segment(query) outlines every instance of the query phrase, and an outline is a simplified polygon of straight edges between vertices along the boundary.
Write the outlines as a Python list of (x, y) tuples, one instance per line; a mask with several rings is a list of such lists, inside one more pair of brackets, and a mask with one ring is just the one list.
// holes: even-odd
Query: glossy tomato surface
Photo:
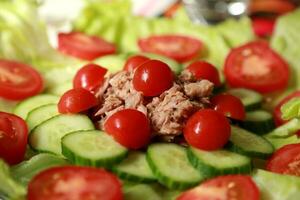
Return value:
[(141, 55), (135, 55), (130, 57), (129, 57), (126, 62), (124, 66), (124, 70), (129, 71), (131, 71), (135, 69), (141, 65), (142, 64), (150, 60), (149, 58)]
[(137, 110), (133, 109), (125, 109), (115, 113), (108, 118), (104, 124), (104, 128), (107, 133), (113, 136), (115, 140), (125, 147), (132, 149), (138, 149), (144, 147), (149, 143), (151, 134), (150, 129), (150, 124), (148, 118), (141, 112)]
[(232, 199), (241, 200), (259, 200), (260, 196), (259, 189), (253, 181), (250, 176), (242, 175), (229, 175), (225, 176), (221, 176), (208, 180), (204, 182), (200, 185), (181, 194), (176, 200), (234, 200)]
[(159, 35), (155, 36), (151, 36), (147, 38), (139, 39), (138, 44), (141, 50), (145, 52), (155, 53), (163, 55), (171, 58), (179, 62), (185, 62), (193, 59), (199, 56), (203, 47), (203, 43), (199, 40), (198, 39), (180, 35)]
[(4, 159), (7, 163), (11, 164), (16, 164), (22, 161), (24, 157), (26, 150), (28, 133), (28, 129), (25, 121), (21, 118), (15, 115), (9, 113), (1, 112), (0, 113), (0, 158)]
[(267, 170), (277, 173), (291, 175), (300, 176), (300, 144), (292, 144), (284, 146), (276, 151), (268, 161), (266, 167)]
[(257, 36), (262, 37), (271, 36), (273, 32), (275, 24), (275, 19), (259, 18), (253, 18), (252, 21), (252, 27), (254, 32)]
[(133, 85), (136, 90), (142, 92), (144, 96), (158, 96), (173, 85), (174, 75), (168, 65), (163, 62), (156, 60), (150, 60), (141, 65), (135, 70), (133, 78)]
[(92, 168), (88, 167), (70, 166), (64, 166), (62, 167), (57, 167), (51, 168), (41, 172), (30, 181), (28, 188), (28, 200), (96, 200), (122, 200), (123, 198), (120, 181), (118, 180), (116, 176), (102, 169)]
[(60, 100), (58, 104), (58, 111), (63, 114), (70, 113), (77, 113), (88, 110), (88, 109), (93, 107), (97, 105), (97, 100), (95, 96), (90, 92), (89, 91), (82, 88), (75, 88), (77, 89), (72, 89), (64, 93)]
[(289, 69), (288, 64), (284, 61), (282, 57), (272, 50), (266, 42), (262, 41), (254, 41), (233, 49), (226, 58), (224, 71), (228, 84), (233, 87), (242, 87), (255, 90), (262, 93), (268, 93), (282, 90), (286, 88), (288, 83), (289, 77)]
[(30, 66), (25, 64), (13, 61), (7, 60), (0, 60), (0, 97), (11, 100), (21, 100), (37, 94), (42, 91), (43, 87), (43, 81), (41, 75), (34, 69)]
[(114, 44), (110, 43), (99, 37), (95, 36), (90, 36), (83, 33), (77, 32), (72, 32), (68, 33), (60, 33), (58, 36), (58, 50), (65, 54), (86, 60), (92, 60), (98, 57), (105, 56), (103, 55), (113, 54), (116, 52), (116, 48)]
[(230, 125), (226, 117), (222, 114), (218, 112), (211, 109), (202, 109), (197, 112), (189, 118), (185, 126), (183, 133), (184, 133), (184, 137), (188, 143), (194, 147), (204, 150), (216, 150), (223, 147), (228, 141), (231, 133)]

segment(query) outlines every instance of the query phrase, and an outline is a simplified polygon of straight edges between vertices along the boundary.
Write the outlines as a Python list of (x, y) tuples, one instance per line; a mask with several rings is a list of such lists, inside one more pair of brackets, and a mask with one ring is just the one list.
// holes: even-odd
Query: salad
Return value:
[(44, 23), (38, 18), (37, 5), (33, 0), (0, 1), (0, 199), (6, 200), (75, 199), (133, 200), (172, 200), (234, 199), (245, 200), (297, 200), (300, 194), (300, 136), (300, 98), (299, 85), (300, 53), (299, 49), (300, 39), (298, 35), (300, 9), (277, 18), (272, 36), (268, 26), (267, 34), (260, 28), (256, 35), (270, 38), (258, 38), (253, 32), (250, 19), (229, 20), (214, 26), (193, 25), (182, 11), (172, 18), (159, 18), (147, 19), (131, 15), (129, 1), (97, 2), (87, 2), (84, 9), (74, 22), (72, 32), (57, 34), (58, 46), (55, 50), (49, 44)]

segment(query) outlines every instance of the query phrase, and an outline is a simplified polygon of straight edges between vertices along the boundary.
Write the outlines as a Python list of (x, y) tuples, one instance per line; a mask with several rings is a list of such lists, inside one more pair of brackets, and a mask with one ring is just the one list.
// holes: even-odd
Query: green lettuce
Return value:
[(295, 97), (286, 103), (281, 107), (282, 118), (285, 120), (289, 120), (298, 117), (300, 117), (300, 98)]

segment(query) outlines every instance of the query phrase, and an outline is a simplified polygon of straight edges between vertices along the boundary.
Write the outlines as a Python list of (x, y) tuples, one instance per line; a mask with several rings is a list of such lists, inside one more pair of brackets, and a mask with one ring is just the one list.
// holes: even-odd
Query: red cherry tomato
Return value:
[(126, 109), (119, 111), (109, 117), (104, 124), (104, 128), (106, 132), (113, 136), (115, 140), (125, 147), (132, 149), (137, 149), (141, 148), (145, 146), (149, 143), (150, 139), (150, 126), (148, 118), (141, 112), (137, 110), (133, 109)]
[(135, 69), (141, 65), (142, 64), (150, 60), (149, 58), (141, 55), (134, 55), (136, 56), (129, 57), (126, 62), (124, 66), (124, 70), (129, 71), (131, 71)]
[(28, 187), (28, 200), (79, 200), (83, 199), (90, 200), (94, 199), (109, 200), (122, 200), (123, 198), (121, 187), (121, 184), (117, 177), (111, 173), (101, 169), (87, 167), (73, 166), (64, 166), (62, 167), (56, 167), (45, 170), (40, 173), (31, 180)]
[(275, 19), (259, 18), (254, 18), (252, 21), (252, 27), (254, 31), (254, 32), (257, 36), (262, 37), (271, 36), (273, 32), (275, 23)]
[(212, 82), (217, 87), (221, 85), (221, 84), (218, 71), (213, 65), (205, 61), (196, 61), (187, 66), (187, 68), (186, 69), (190, 71), (196, 78), (197, 79), (206, 79)]
[(262, 93), (267, 93), (282, 90), (287, 86), (289, 78), (289, 68), (287, 63), (282, 59), (280, 55), (273, 51), (266, 42), (262, 41), (257, 41), (255, 42), (251, 42), (245, 45), (233, 49), (229, 54), (225, 62), (225, 66), (224, 70), (225, 76), (230, 86), (235, 87), (242, 87), (252, 89)]
[(10, 165), (16, 164), (22, 161), (24, 157), (26, 150), (27, 141), (28, 133), (28, 129), (25, 121), (21, 118), (15, 115), (9, 113), (1, 112), (0, 113), (0, 158), (4, 159), (7, 163), (12, 164)]
[(219, 112), (228, 117), (239, 120), (244, 120), (246, 115), (244, 106), (239, 98), (229, 94), (221, 94), (214, 96), (211, 100), (211, 104), (213, 105), (214, 109), (215, 110)]
[(116, 52), (116, 48), (114, 44), (110, 43), (99, 37), (86, 35), (82, 33), (76, 32), (73, 32), (69, 33), (60, 33), (58, 36), (58, 50), (65, 54), (86, 60), (92, 60), (98, 57), (110, 54), (114, 54)]
[(253, 181), (250, 176), (242, 175), (229, 175), (225, 176), (220, 176), (206, 181), (200, 185), (185, 192), (179, 196), (176, 200), (229, 200), (233, 199), (240, 200), (259, 200), (260, 196), (259, 189)]
[(203, 48), (203, 44), (200, 40), (193, 38), (185, 36), (177, 35), (161, 35), (157, 36), (153, 36), (146, 38), (141, 39), (137, 42), (141, 50), (145, 52), (155, 53), (163, 55), (171, 58), (179, 62), (185, 62), (193, 59), (197, 57), (200, 53)]
[(12, 61), (8, 60), (0, 60), (0, 97), (12, 100), (21, 100), (26, 98), (37, 94), (42, 91), (43, 87), (43, 81), (40, 75), (36, 70), (29, 66), (22, 63)]
[(291, 144), (283, 147), (277, 150), (268, 161), (266, 167), (267, 170), (277, 173), (284, 174), (299, 176), (300, 176), (300, 144)]
[(215, 150), (221, 148), (228, 142), (230, 135), (231, 131), (229, 122), (228, 122), (227, 118), (218, 112), (210, 109), (202, 109), (197, 112), (189, 118), (185, 126), (183, 133), (184, 133), (184, 137), (189, 144), (197, 148), (204, 150)]
[(60, 100), (58, 104), (58, 110), (59, 112), (64, 114), (69, 113), (77, 113), (88, 110), (88, 109), (93, 107), (97, 105), (97, 100), (95, 96), (90, 92), (89, 91), (82, 88), (75, 88), (77, 89), (72, 89), (64, 93)]
[(262, 12), (279, 14), (283, 14), (291, 11), (295, 9), (296, 7), (291, 1), (281, 0), (258, 0), (254, 1), (251, 1), (250, 6), (250, 11), (253, 13), (258, 12)]
[(83, 88), (90, 91), (91, 92), (93, 92), (102, 85), (104, 78), (105, 75), (107, 71), (107, 69), (95, 64), (88, 64), (84, 66), (83, 66), (76, 74), (73, 80), (73, 87), (76, 88)]
[(146, 62), (138, 67), (135, 72), (133, 78), (133, 84), (134, 88), (138, 91), (140, 91), (146, 96), (158, 96), (173, 85), (173, 81), (174, 77), (173, 73), (167, 64), (157, 60), (151, 60), (147, 62)]

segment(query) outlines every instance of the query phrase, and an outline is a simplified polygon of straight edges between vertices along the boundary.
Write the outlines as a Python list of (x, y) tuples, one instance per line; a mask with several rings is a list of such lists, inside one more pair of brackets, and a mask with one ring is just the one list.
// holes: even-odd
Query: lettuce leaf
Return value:
[(281, 110), (282, 114), (282, 118), (285, 120), (289, 120), (293, 118), (300, 117), (300, 98), (295, 97), (283, 105), (282, 104)]

